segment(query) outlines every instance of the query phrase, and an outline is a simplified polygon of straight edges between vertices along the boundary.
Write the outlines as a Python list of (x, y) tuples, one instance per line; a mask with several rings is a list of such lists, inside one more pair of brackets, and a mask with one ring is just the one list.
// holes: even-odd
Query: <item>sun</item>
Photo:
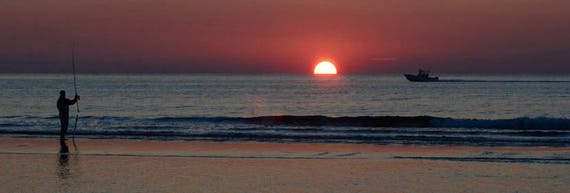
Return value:
[(321, 61), (315, 66), (314, 70), (314, 74), (337, 74), (337, 70), (334, 64), (328, 61)]

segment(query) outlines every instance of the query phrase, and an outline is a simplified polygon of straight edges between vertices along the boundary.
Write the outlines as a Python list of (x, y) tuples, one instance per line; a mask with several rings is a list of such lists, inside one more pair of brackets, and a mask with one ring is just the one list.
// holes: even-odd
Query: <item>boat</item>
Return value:
[(404, 75), (409, 81), (416, 82), (432, 82), (439, 81), (439, 78), (437, 77), (430, 77), (429, 75), (430, 71), (419, 69), (417, 75), (409, 74), (404, 74)]

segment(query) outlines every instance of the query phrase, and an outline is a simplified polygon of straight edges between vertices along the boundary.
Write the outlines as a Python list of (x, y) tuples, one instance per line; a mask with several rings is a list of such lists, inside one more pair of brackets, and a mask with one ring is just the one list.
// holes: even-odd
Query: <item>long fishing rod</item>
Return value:
[[(72, 62), (73, 78), (74, 84), (75, 96), (78, 96), (76, 79), (76, 75), (75, 58), (75, 49), (73, 45), (72, 50)], [(72, 138), (74, 142), (78, 121), (80, 111), (79, 108), (79, 101), (76, 101), (76, 114), (74, 127), (73, 134)]]

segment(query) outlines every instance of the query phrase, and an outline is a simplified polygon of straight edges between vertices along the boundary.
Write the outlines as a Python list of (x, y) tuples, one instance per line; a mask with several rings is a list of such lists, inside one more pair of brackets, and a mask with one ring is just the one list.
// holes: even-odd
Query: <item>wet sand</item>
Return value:
[(283, 143), (154, 141), (77, 139), (75, 148), (68, 140), (69, 153), (59, 154), (60, 147), (57, 139), (4, 138), (0, 139), (0, 192), (565, 192), (570, 189), (570, 148), (534, 147), (471, 147), (359, 145), (345, 144), (287, 144)]

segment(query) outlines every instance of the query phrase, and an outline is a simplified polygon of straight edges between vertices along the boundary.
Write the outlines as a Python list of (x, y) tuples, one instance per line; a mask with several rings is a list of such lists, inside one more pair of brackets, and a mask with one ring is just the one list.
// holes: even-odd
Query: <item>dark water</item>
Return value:
[[(570, 75), (440, 75), (442, 82), (426, 83), (410, 83), (400, 75), (321, 76), (301, 75), (262, 75), (188, 74), (184, 75), (79, 75), (79, 91), (82, 96), (79, 129), (75, 132), (78, 137), (101, 138), (126, 138), (172, 140), (257, 141), (286, 142), (324, 142), (386, 144), (446, 145), (500, 146), (570, 146)], [(0, 75), (1, 100), (0, 125), (0, 135), (17, 135), (27, 137), (57, 136), (59, 125), (55, 103), (60, 89), (73, 93), (71, 75), (35, 75)]]

